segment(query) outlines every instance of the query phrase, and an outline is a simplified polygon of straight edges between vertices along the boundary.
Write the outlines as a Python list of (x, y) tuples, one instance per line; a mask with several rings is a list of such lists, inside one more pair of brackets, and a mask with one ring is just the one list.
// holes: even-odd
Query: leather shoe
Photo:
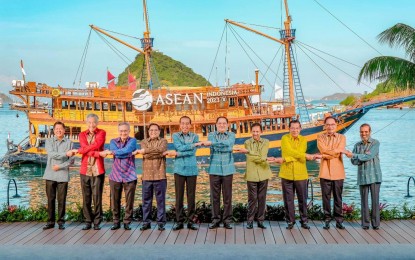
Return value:
[(286, 229), (291, 230), (289, 229), (293, 229), (295, 223), (293, 222), (289, 222), (286, 224), (288, 224), (286, 228)]
[(43, 228), (43, 230), (51, 229), (54, 228), (54, 224), (46, 224)]
[(99, 224), (96, 225), (95, 224), (93, 229), (96, 230), (101, 230), (101, 228)]
[(310, 226), (306, 223), (301, 223), (301, 228), (306, 229), (310, 229)]
[(336, 228), (341, 229), (341, 230), (345, 229), (345, 225), (344, 227), (343, 223), (337, 222), (336, 224)]
[(215, 229), (219, 227), (219, 223), (213, 222), (210, 224), (209, 224), (208, 228), (211, 229)]
[(323, 229), (327, 229), (326, 230), (330, 229), (330, 221), (325, 221), (325, 223), (323, 227)]
[(175, 223), (172, 229), (174, 231), (180, 230), (184, 228), (184, 227), (183, 223)]
[(81, 229), (84, 230), (90, 230), (91, 228), (91, 224), (85, 224), (85, 226)]
[(66, 228), (64, 224), (59, 224), (58, 227), (59, 230), (64, 230)]
[(130, 224), (128, 223), (124, 223), (124, 229), (127, 230), (131, 230)]
[(364, 230), (368, 230), (369, 228), (369, 226), (364, 226), (362, 227)]
[(121, 227), (119, 223), (114, 223), (111, 227), (110, 229), (113, 230), (121, 229), (119, 228)]
[(143, 231), (147, 230), (151, 228), (151, 224), (147, 223), (145, 224), (143, 224), (140, 229), (142, 231)]
[(251, 221), (247, 222), (246, 228), (248, 229), (252, 229), (253, 227), (253, 223), (254, 222)]
[(160, 231), (164, 231), (165, 229), (165, 224), (159, 224), (158, 227), (159, 232)]
[(224, 223), (224, 225), (223, 225), (225, 229), (232, 229), (232, 227), (230, 223)]
[(373, 230), (379, 230), (379, 226), (375, 226), (374, 225)]
[(262, 223), (264, 222), (258, 222), (257, 225), (257, 227), (262, 229), (266, 229), (266, 226)]
[(198, 230), (198, 227), (193, 223), (188, 223), (187, 226), (188, 229), (193, 230)]

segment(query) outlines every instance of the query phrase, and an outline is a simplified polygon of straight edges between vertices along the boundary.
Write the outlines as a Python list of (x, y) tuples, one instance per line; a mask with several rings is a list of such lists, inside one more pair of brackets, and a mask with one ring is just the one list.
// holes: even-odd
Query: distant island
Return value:
[(334, 100), (343, 100), (350, 96), (359, 97), (360, 97), (364, 94), (358, 93), (337, 93), (321, 98), (321, 100), (329, 101)]
[(12, 103), (12, 99), (5, 94), (1, 93), (0, 92), (0, 97), (2, 100), (3, 104)]

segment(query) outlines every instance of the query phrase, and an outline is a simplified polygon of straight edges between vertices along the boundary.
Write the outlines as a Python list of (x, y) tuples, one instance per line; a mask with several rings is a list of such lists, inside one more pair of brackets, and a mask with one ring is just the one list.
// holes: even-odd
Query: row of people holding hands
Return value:
[[(88, 129), (79, 134), (80, 149), (72, 149), (72, 142), (64, 137), (65, 131), (64, 122), (55, 122), (53, 130), (55, 136), (46, 140), (46, 147), (48, 158), (45, 174), (49, 219), (44, 229), (54, 228), (55, 224), (55, 202), (57, 196), (58, 204), (58, 229), (65, 229), (65, 211), (66, 197), (69, 179), (69, 167), (72, 163), (74, 154), (82, 154), (80, 172), (85, 224), (83, 230), (95, 229), (99, 231), (102, 220), (102, 196), (105, 177), (104, 157), (112, 155), (114, 159), (111, 172), (108, 177), (111, 191), (111, 207), (113, 214), (113, 230), (121, 228), (121, 221), (125, 230), (130, 230), (137, 179), (135, 160), (135, 155), (139, 154), (143, 155), (142, 170), (142, 191), (143, 223), (140, 230), (151, 229), (151, 215), (153, 196), (157, 203), (157, 224), (160, 231), (164, 230), (166, 222), (166, 210), (165, 199), (167, 186), (166, 171), (166, 155), (175, 156), (174, 167), (176, 221), (172, 230), (182, 230), (187, 219), (187, 228), (196, 230), (195, 219), (195, 198), (198, 170), (196, 155), (197, 148), (203, 146), (210, 147), (210, 163), (208, 169), (212, 210), (212, 222), (209, 226), (210, 229), (218, 228), (222, 222), (224, 228), (231, 229), (232, 209), (232, 183), (235, 170), (233, 152), (245, 153), (247, 163), (245, 177), (247, 182), (248, 204), (247, 228), (252, 228), (256, 219), (258, 228), (266, 228), (264, 222), (268, 181), (271, 176), (270, 163), (281, 163), (279, 175), (281, 179), (285, 212), (286, 212), (287, 229), (293, 228), (295, 223), (294, 195), (297, 195), (301, 227), (309, 230), (307, 214), (307, 183), (308, 177), (306, 160), (321, 160), (320, 171), (320, 180), (325, 221), (323, 228), (330, 229), (330, 220), (335, 219), (337, 228), (343, 229), (342, 194), (344, 177), (343, 154), (351, 158), (353, 164), (358, 165), (358, 182), (362, 197), (362, 228), (367, 229), (370, 224), (367, 203), (368, 190), (372, 193), (372, 199), (379, 201), (379, 192), (381, 177), (378, 154), (379, 142), (370, 137), (370, 125), (363, 124), (360, 129), (362, 141), (356, 144), (353, 153), (345, 149), (346, 140), (344, 136), (336, 132), (337, 125), (335, 117), (325, 118), (325, 132), (318, 136), (317, 144), (320, 154), (307, 154), (307, 139), (300, 135), (301, 125), (299, 121), (293, 120), (289, 123), (289, 133), (281, 138), (281, 157), (268, 157), (269, 140), (262, 138), (262, 126), (256, 123), (251, 126), (252, 137), (245, 141), (243, 148), (235, 146), (235, 133), (228, 131), (228, 121), (226, 117), (218, 117), (216, 121), (216, 131), (209, 133), (207, 141), (199, 141), (199, 136), (191, 132), (191, 119), (186, 116), (180, 117), (180, 132), (173, 134), (174, 151), (167, 151), (167, 140), (160, 137), (160, 126), (154, 123), (149, 124), (149, 137), (141, 141), (139, 150), (135, 138), (130, 137), (130, 125), (125, 122), (119, 123), (118, 128), (119, 137), (111, 140), (109, 150), (104, 150), (106, 132), (98, 127), (98, 115), (89, 114), (86, 121)], [(371, 223), (374, 229), (379, 228), (379, 209), (376, 210), (377, 201), (372, 201), (372, 216)], [(121, 220), (121, 199), (123, 190), (125, 194), (125, 215)], [(187, 197), (187, 216), (183, 206), (185, 188)], [(334, 213), (331, 212), (331, 194), (334, 198)], [(222, 194), (224, 211), (221, 215), (220, 204)]]

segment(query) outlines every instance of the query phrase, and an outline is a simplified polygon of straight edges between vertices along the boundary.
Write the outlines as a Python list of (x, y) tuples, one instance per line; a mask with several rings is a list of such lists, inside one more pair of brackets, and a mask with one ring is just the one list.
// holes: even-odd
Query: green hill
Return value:
[[(153, 65), (156, 70), (159, 81), (162, 86), (188, 86), (192, 87), (201, 86), (211, 85), (204, 77), (200, 75), (195, 73), (192, 69), (164, 54), (160, 52), (152, 52), (152, 59)], [(118, 85), (127, 85), (128, 70), (139, 79), (141, 75), (143, 69), (144, 59), (144, 55), (138, 54), (134, 62), (129, 65), (118, 77)]]

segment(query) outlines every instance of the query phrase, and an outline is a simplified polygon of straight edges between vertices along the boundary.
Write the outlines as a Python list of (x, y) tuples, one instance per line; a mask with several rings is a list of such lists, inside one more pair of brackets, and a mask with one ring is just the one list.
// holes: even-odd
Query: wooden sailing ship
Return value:
[[(250, 131), (252, 123), (261, 123), (263, 127), (263, 137), (270, 140), (270, 155), (277, 157), (280, 153), (281, 137), (287, 133), (290, 120), (299, 119), (303, 122), (302, 134), (309, 140), (309, 150), (315, 150), (316, 136), (324, 130), (322, 121), (310, 122), (298, 77), (291, 46), (295, 37), (295, 30), (291, 28), (291, 20), (285, 0), (286, 14), (284, 29), (280, 30), (281, 38), (277, 39), (230, 20), (226, 22), (253, 32), (282, 44), (285, 49), (285, 70), (287, 75), (284, 85), (284, 109), (274, 110), (272, 103), (261, 103), (262, 86), (258, 82), (258, 71), (256, 71), (256, 84), (236, 84), (226, 87), (211, 86), (191, 87), (164, 87), (153, 83), (156, 81), (151, 60), (153, 45), (148, 23), (146, 0), (143, 5), (146, 28), (141, 43), (141, 48), (135, 47), (120, 40), (94, 25), (90, 27), (139, 52), (145, 57), (144, 72), (137, 89), (132, 89), (127, 86), (118, 86), (114, 88), (99, 87), (91, 84), (85, 89), (54, 87), (24, 80), (14, 81), (13, 88), (9, 93), (21, 99), (27, 106), (14, 108), (25, 112), (29, 121), (29, 136), (17, 146), (8, 141), (9, 152), (3, 160), (4, 166), (24, 162), (45, 162), (45, 151), (42, 145), (42, 139), (53, 135), (53, 122), (60, 121), (65, 122), (68, 137), (78, 146), (78, 134), (87, 128), (85, 122), (88, 114), (93, 113), (100, 117), (99, 127), (107, 131), (107, 143), (118, 135), (117, 128), (118, 122), (129, 122), (134, 136), (140, 141), (146, 137), (147, 126), (151, 122), (159, 124), (162, 128), (161, 135), (169, 141), (169, 149), (174, 149), (172, 143), (172, 133), (179, 131), (179, 118), (185, 114), (192, 119), (193, 131), (198, 134), (201, 140), (206, 140), (208, 133), (215, 130), (215, 121), (218, 116), (228, 117), (230, 130), (236, 133), (236, 145), (242, 145), (251, 135)], [(338, 131), (343, 132), (363, 116), (367, 111), (365, 108), (341, 113)], [(41, 108), (29, 105), (40, 98), (50, 100), (51, 108)], [(208, 158), (210, 152), (209, 148), (199, 148), (196, 156)], [(235, 153), (235, 161), (244, 161), (246, 156)], [(259, 102), (252, 103), (252, 96), (259, 96)]]

